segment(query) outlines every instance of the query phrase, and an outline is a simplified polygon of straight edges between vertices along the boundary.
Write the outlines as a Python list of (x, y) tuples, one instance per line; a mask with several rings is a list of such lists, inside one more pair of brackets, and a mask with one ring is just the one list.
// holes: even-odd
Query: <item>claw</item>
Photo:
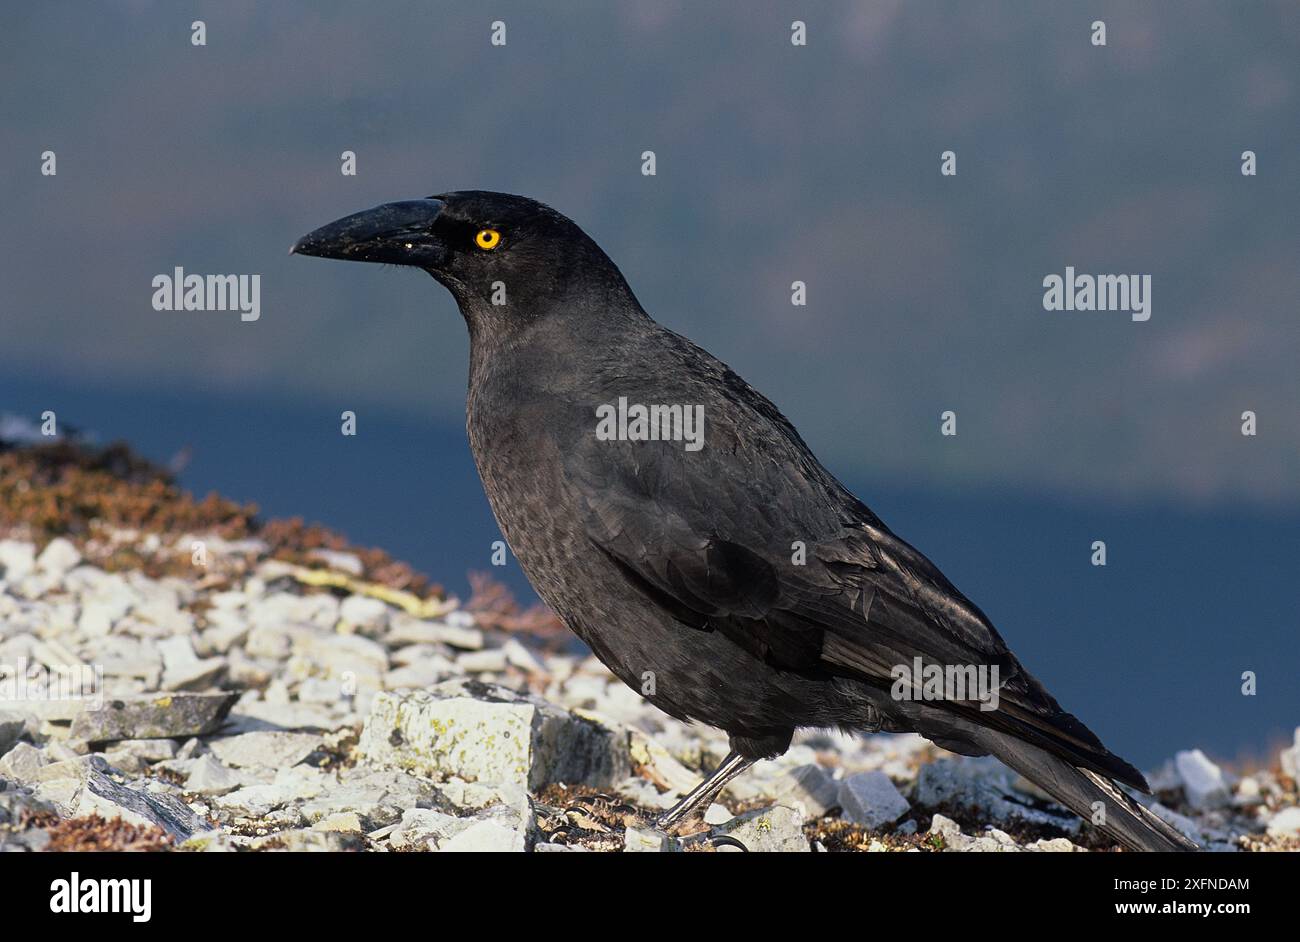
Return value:
[(740, 840), (728, 835), (719, 835), (710, 838), (710, 842), (715, 849), (724, 846), (732, 846), (738, 848), (744, 852), (749, 852), (748, 848)]

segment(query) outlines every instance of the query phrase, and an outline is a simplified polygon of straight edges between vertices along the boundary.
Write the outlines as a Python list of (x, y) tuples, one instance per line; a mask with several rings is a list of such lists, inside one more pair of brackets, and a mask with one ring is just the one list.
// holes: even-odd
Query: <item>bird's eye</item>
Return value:
[(484, 250), (490, 250), (496, 247), (500, 240), (500, 234), (497, 230), (491, 229), (483, 229), (478, 232), (475, 237), (475, 241), (478, 247)]

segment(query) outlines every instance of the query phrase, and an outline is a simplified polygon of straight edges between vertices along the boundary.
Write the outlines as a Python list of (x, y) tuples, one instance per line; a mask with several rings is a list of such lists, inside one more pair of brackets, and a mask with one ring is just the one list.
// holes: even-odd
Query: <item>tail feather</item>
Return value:
[(1200, 848), (1171, 825), (1133, 799), (1109, 779), (1089, 769), (1082, 769), (1035, 746), (1002, 733), (987, 729), (979, 738), (980, 744), (1004, 763), (1037, 785), (1086, 821), (1096, 821), (1094, 803), (1101, 802), (1104, 808), (1104, 817), (1098, 827), (1130, 851), (1194, 851)]

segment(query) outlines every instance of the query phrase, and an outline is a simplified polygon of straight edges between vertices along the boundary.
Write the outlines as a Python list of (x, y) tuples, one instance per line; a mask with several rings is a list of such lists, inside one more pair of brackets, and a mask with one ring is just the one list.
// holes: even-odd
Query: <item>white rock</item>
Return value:
[[(242, 648), (234, 647), (227, 654), (228, 666), (228, 679), (233, 686), (240, 688), (256, 688), (269, 683), (278, 669), (278, 665), (266, 658), (254, 658), (247, 656)], [(275, 725), (290, 725), (277, 723)]]
[(483, 647), (483, 632), (470, 628), (453, 628), (442, 622), (420, 619), (400, 610), (390, 614), (388, 634), (384, 638), (390, 646), (398, 647), (406, 645), (429, 644), (447, 645), (469, 650)]
[(361, 576), (364, 570), (362, 562), (355, 554), (325, 549), (316, 549), (311, 552), (311, 556), (324, 562), (333, 570), (346, 573), (355, 576)]
[(39, 724), (39, 719), (26, 713), (7, 711), (0, 709), (0, 756), (5, 755), (19, 740), (27, 732), (29, 722)]
[(228, 660), (224, 657), (214, 657), (203, 659), (197, 659), (190, 663), (167, 669), (163, 672), (160, 684), (163, 690), (180, 691), (202, 691), (217, 684), (218, 679), (228, 670)]
[(78, 621), (78, 631), (85, 637), (106, 637), (112, 630), (114, 621), (106, 608), (92, 605), (83, 605)]
[(293, 641), (289, 632), (283, 625), (277, 624), (264, 625), (259, 624), (251, 627), (247, 634), (247, 638), (244, 644), (244, 650), (250, 657), (274, 660), (282, 660), (288, 657), (292, 649)]
[(1206, 809), (1226, 805), (1230, 800), (1230, 789), (1219, 767), (1207, 758), (1200, 749), (1178, 752), (1175, 757), (1175, 765), (1186, 796), (1193, 808)]
[(593, 709), (605, 699), (609, 680), (607, 676), (593, 676), (582, 674), (574, 674), (564, 684), (561, 692), (562, 702), (567, 706)]
[(508, 662), (517, 668), (531, 674), (535, 673), (539, 674), (545, 672), (543, 665), (534, 655), (515, 638), (511, 638), (503, 645), (502, 650)]
[(438, 786), (438, 792), (443, 801), (453, 806), (457, 811), (478, 813), (489, 809), (511, 828), (528, 830), (532, 825), (534, 817), (531, 799), (526, 789), (518, 785), (498, 784), (452, 780)]
[(209, 830), (211, 826), (174, 795), (162, 793), (138, 782), (125, 785), (116, 782), (92, 763), (86, 763), (81, 767), (79, 775), (47, 780), (36, 787), (34, 794), (39, 800), (52, 802), (64, 816), (83, 817), (98, 813), (103, 818), (118, 818), (137, 825), (155, 825), (163, 829), (179, 843), (199, 832)]
[(282, 592), (269, 594), (249, 609), (250, 622), (254, 628), (278, 628), (283, 630), (293, 626), (311, 626), (332, 631), (338, 621), (339, 603), (333, 596), (324, 594), (298, 595)]
[(1284, 809), (1272, 817), (1267, 826), (1267, 833), (1272, 836), (1283, 837), (1295, 837), (1300, 836), (1300, 807), (1292, 806)]
[(462, 609), (458, 609), (448, 613), (444, 619), (447, 625), (456, 628), (473, 628), (476, 624), (476, 620), (472, 614)]
[(260, 767), (280, 769), (291, 767), (304, 759), (323, 745), (323, 737), (314, 734), (264, 730), (249, 732), (234, 736), (213, 739), (208, 743), (212, 753), (224, 764), (235, 767)]
[(819, 818), (827, 814), (832, 806), (843, 803), (840, 798), (841, 787), (826, 769), (815, 763), (808, 763), (786, 771), (773, 781), (767, 793), (783, 804), (804, 807), (808, 819)]
[[(133, 608), (132, 617), (135, 622), (140, 623), (136, 630), (141, 636), (162, 637), (178, 635), (188, 636), (194, 629), (194, 616), (191, 612), (181, 610), (175, 594), (162, 592), (155, 594)], [(147, 626), (152, 626), (157, 630), (148, 634), (143, 630)]]
[(1151, 789), (1152, 793), (1171, 792), (1182, 788), (1182, 781), (1173, 760), (1169, 758), (1153, 771), (1146, 773), (1147, 782)]
[(437, 658), (397, 668), (386, 672), (383, 677), (383, 685), (386, 690), (429, 688), (454, 673), (454, 665), (444, 659)]
[(21, 784), (29, 784), (38, 780), (38, 772), (51, 762), (41, 749), (24, 742), (17, 742), (0, 759), (0, 777)]
[(495, 820), (478, 820), (443, 843), (439, 847), (439, 852), (523, 852), (526, 848), (526, 835), (520, 831), (515, 831)]
[(460, 655), (456, 661), (457, 668), (466, 673), (499, 673), (505, 670), (507, 665), (507, 656), (501, 649), (486, 649), (481, 651), (468, 652)]
[(595, 699), (591, 708), (620, 722), (629, 725), (635, 725), (646, 716), (655, 717), (656, 710), (637, 691), (621, 683), (606, 685), (601, 696)]
[(658, 741), (636, 728), (629, 729), (630, 751), (632, 760), (655, 779), (668, 787), (672, 793), (685, 794), (695, 787), (701, 780), (701, 776), (687, 768)]
[(339, 680), (310, 677), (300, 683), (297, 690), (297, 695), (299, 702), (324, 704), (335, 703), (342, 699), (342, 682)]
[(839, 803), (843, 809), (845, 818), (852, 823), (874, 830), (893, 823), (909, 811), (910, 807), (907, 801), (899, 792), (887, 775), (878, 770), (846, 776), (840, 784), (839, 793)]
[(272, 783), (246, 786), (216, 798), (216, 802), (221, 809), (236, 816), (255, 819), (265, 818), (272, 812), (285, 806), (295, 798), (295, 790), (290, 786)]
[(563, 655), (553, 654), (544, 658), (545, 671), (551, 676), (552, 682), (561, 684), (572, 675), (576, 667), (576, 662), (571, 658)]
[(207, 597), (214, 610), (233, 611), (244, 607), (250, 600), (245, 592), (232, 590), (213, 593)]
[[(178, 751), (177, 743), (171, 739), (140, 739), (138, 740), (121, 740), (113, 743), (111, 752), (132, 755), (146, 762), (152, 763), (174, 758)], [(113, 759), (109, 758), (110, 764)]]
[(989, 826), (982, 837), (986, 840), (991, 840), (997, 849), (1018, 851), (1020, 849), (1013, 838), (1005, 832), (999, 829)]
[(484, 645), (484, 637), (482, 631), (474, 627), (472, 618), (466, 623), (462, 623), (458, 620), (453, 622), (453, 617), (462, 614), (458, 612), (453, 612), (448, 616), (445, 624), (433, 624), (432, 639), (451, 647), (463, 650), (480, 650)]
[(732, 819), (733, 815), (725, 806), (716, 803), (712, 803), (704, 814), (703, 819), (706, 824), (713, 825), (720, 825)]
[(440, 684), (430, 691), (377, 694), (360, 738), (358, 751), (373, 762), (399, 767), (439, 780), (453, 776), (468, 780), (522, 785), (537, 789), (552, 782), (610, 787), (630, 774), (626, 735), (574, 716), (538, 698), (522, 695), (498, 686), (457, 679)]
[(315, 667), (324, 670), (332, 677), (352, 676), (360, 685), (363, 675), (372, 678), (371, 686), (379, 687), (378, 676), (389, 668), (387, 648), (366, 636), (316, 632), (303, 632), (295, 638), (295, 653), (309, 660)]
[(10, 592), (19, 597), (30, 600), (39, 599), (51, 592), (59, 585), (59, 577), (51, 574), (33, 572), (22, 579), (15, 584), (11, 584)]
[[(91, 590), (80, 597), (84, 615), (88, 610), (97, 613), (94, 617), (101, 617), (115, 624), (130, 612), (141, 598), (120, 573), (105, 573), (103, 578), (96, 583)], [(64, 580), (69, 582), (76, 574), (91, 571), (88, 567), (80, 567)]]
[(389, 650), (389, 663), (395, 667), (417, 665), (426, 660), (440, 658), (450, 666), (454, 666), (450, 660), (442, 657), (443, 646), (430, 643), (403, 643), (395, 647), (390, 634), (386, 640)]
[(339, 616), (342, 621), (368, 632), (377, 632), (383, 630), (388, 624), (390, 609), (385, 603), (374, 597), (354, 594), (347, 597), (340, 603)]
[(241, 776), (227, 767), (210, 755), (205, 755), (193, 760), (193, 768), (186, 781), (186, 790), (199, 794), (220, 796), (236, 791), (244, 782)]
[[(788, 807), (778, 805), (745, 813), (737, 816), (714, 830), (714, 836), (726, 836), (736, 839), (750, 852), (810, 852), (810, 845), (802, 830), (802, 816), (800, 812)], [(739, 850), (722, 845), (718, 847), (718, 851)]]
[(654, 784), (638, 776), (632, 776), (619, 783), (612, 791), (635, 806), (654, 811), (666, 811), (678, 802), (681, 793), (666, 792), (661, 794)]
[(667, 834), (656, 830), (629, 827), (624, 832), (624, 852), (664, 852), (670, 849), (670, 839)]
[(1234, 805), (1243, 808), (1254, 807), (1265, 802), (1259, 781), (1254, 775), (1247, 775), (1237, 781), (1233, 798)]
[(328, 729), (342, 721), (351, 725), (356, 717), (349, 711), (343, 710), (339, 704), (327, 705), (307, 703), (276, 704), (253, 702), (243, 704), (232, 710), (225, 732), (229, 735), (236, 735), (248, 732), (268, 732), (267, 726), (289, 729), (312, 728)]
[(1074, 852), (1083, 850), (1072, 843), (1069, 839), (1062, 837), (1050, 839), (1040, 839), (1025, 846), (1025, 851), (1050, 852)]
[(82, 557), (80, 553), (72, 542), (62, 537), (57, 537), (49, 543), (36, 560), (36, 566), (39, 571), (56, 578), (60, 578), (80, 564)]
[(928, 834), (943, 839), (942, 851), (963, 851), (969, 848), (973, 842), (972, 838), (963, 834), (958, 824), (954, 821), (941, 814), (934, 814)]
[(191, 664), (199, 660), (190, 638), (186, 635), (180, 635), (160, 640), (154, 646), (162, 658), (165, 670)]
[(153, 648), (136, 638), (124, 635), (108, 635), (100, 638), (90, 637), (80, 649), (84, 659), (101, 667), (106, 677), (138, 678), (144, 681), (147, 688), (152, 689), (157, 686), (162, 670), (161, 659)]
[(367, 829), (376, 829), (399, 822), (404, 812), (415, 807), (428, 807), (435, 802), (436, 794), (428, 782), (402, 772), (372, 769), (360, 765), (356, 769), (340, 771), (337, 782), (324, 778), (318, 795), (305, 801), (300, 807), (301, 814), (310, 823), (342, 811), (357, 812)]
[(238, 611), (222, 609), (211, 609), (205, 615), (208, 626), (201, 635), (199, 645), (204, 655), (227, 654), (234, 645), (242, 643), (248, 635), (250, 627), (244, 616)]
[(473, 823), (472, 818), (459, 818), (434, 809), (412, 808), (403, 812), (401, 822), (388, 835), (389, 846), (398, 850), (416, 849), (435, 850), (443, 843)]
[(359, 816), (353, 812), (338, 812), (318, 821), (313, 825), (313, 829), (323, 831), (331, 831), (343, 833), (361, 833), (363, 829), (363, 824)]
[(1017, 800), (1013, 785), (1016, 775), (992, 757), (976, 758), (961, 757), (930, 762), (921, 767), (914, 791), (913, 802), (924, 808), (946, 807), (966, 811), (995, 823), (1020, 822), (1053, 827), (1074, 834), (1080, 827), (1080, 820), (1067, 812), (1057, 814), (1029, 807), (1021, 799)]
[(81, 596), (92, 594), (115, 576), (124, 583), (119, 574), (111, 574), (91, 564), (83, 563), (69, 572), (64, 578), (64, 587), (70, 592), (76, 595)]
[(35, 547), (31, 544), (15, 540), (6, 539), (0, 541), (0, 576), (10, 583), (16, 583), (30, 574), (35, 567)]

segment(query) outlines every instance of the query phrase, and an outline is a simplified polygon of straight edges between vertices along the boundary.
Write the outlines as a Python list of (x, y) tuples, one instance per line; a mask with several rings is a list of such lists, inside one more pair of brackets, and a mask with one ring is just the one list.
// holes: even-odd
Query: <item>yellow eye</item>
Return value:
[(480, 249), (486, 250), (490, 250), (496, 247), (500, 240), (500, 234), (497, 230), (491, 229), (483, 229), (478, 232), (474, 240)]

